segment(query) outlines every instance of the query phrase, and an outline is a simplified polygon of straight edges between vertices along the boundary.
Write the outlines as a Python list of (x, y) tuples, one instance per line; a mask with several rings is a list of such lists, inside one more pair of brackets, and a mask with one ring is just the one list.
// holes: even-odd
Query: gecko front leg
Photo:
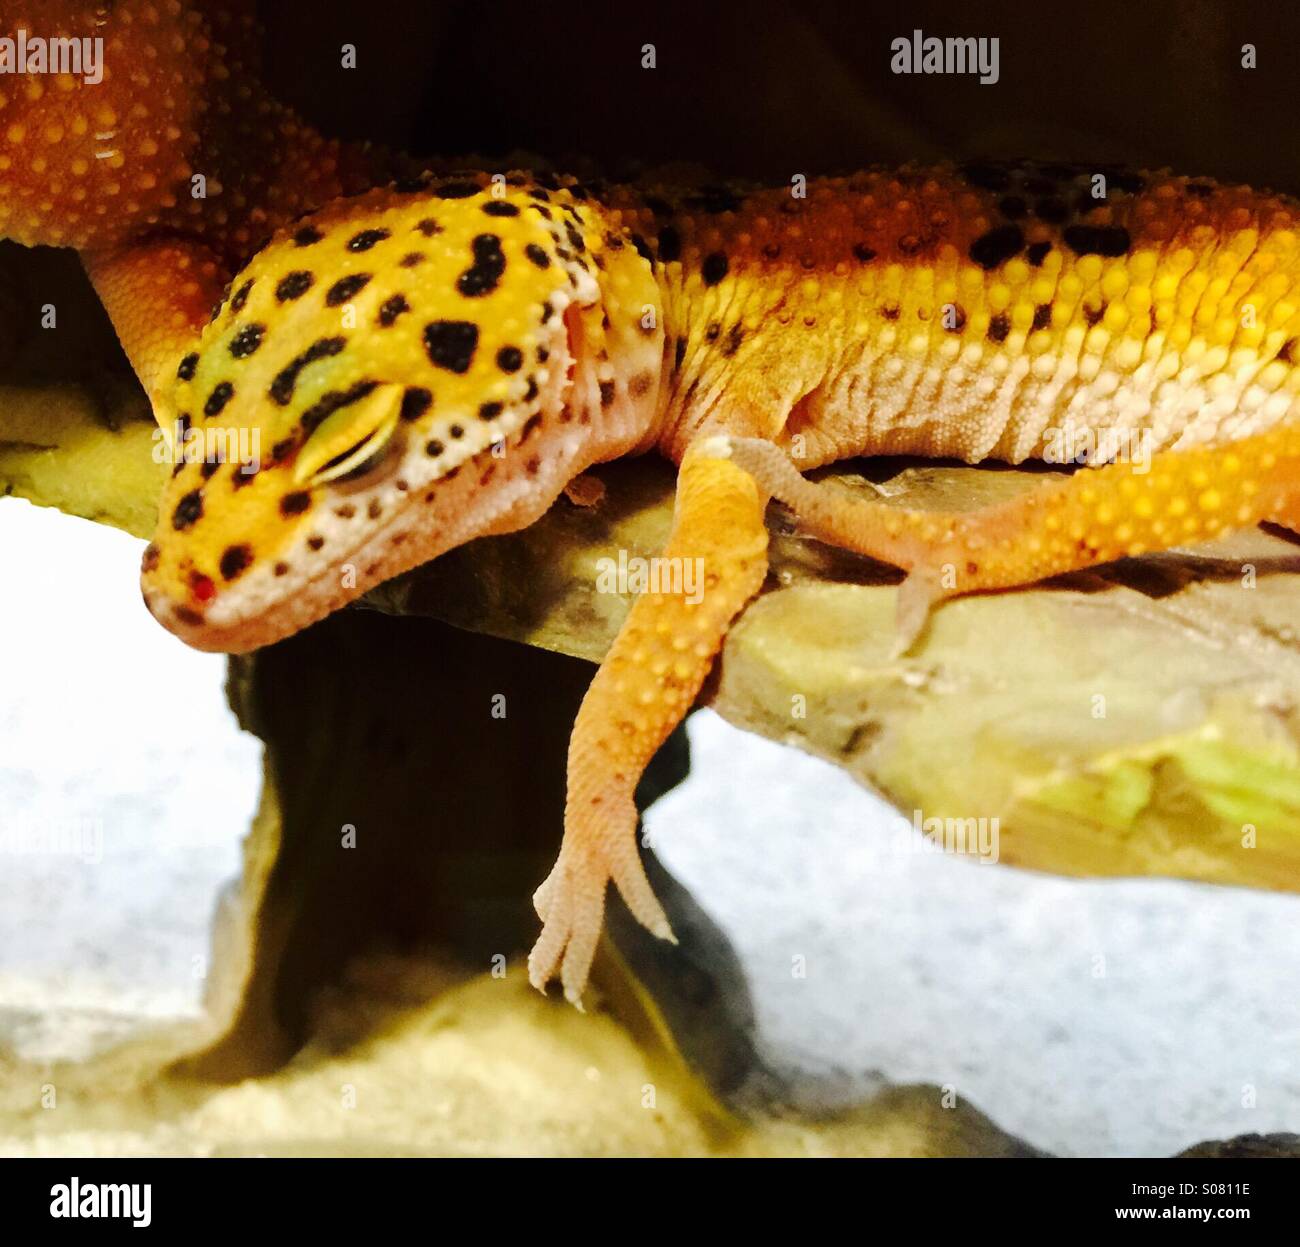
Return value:
[(1158, 453), (1144, 472), (1118, 462), (1039, 487), (1007, 501), (963, 513), (911, 510), (853, 498), (832, 485), (807, 482), (775, 445), (752, 438), (730, 439), (732, 459), (755, 476), (770, 493), (791, 507), (812, 532), (831, 543), (907, 569), (909, 576), (900, 590), (898, 610), (899, 650), (904, 652), (920, 633), (931, 607), (943, 599), (967, 593), (1026, 585), (1054, 575), (1175, 546), (1194, 543), (1267, 520), (1294, 527), (1300, 519), (1300, 424), (1282, 423), (1268, 431), (1224, 445)]
[(635, 787), (654, 753), (691, 707), (733, 618), (762, 585), (767, 565), (766, 496), (748, 473), (723, 457), (725, 442), (710, 437), (694, 443), (683, 458), (678, 479), (674, 524), (660, 567), (672, 581), (669, 591), (648, 591), (637, 599), (582, 703), (569, 746), (565, 830), (558, 861), (533, 898), (544, 928), (529, 958), (530, 981), (542, 991), (558, 972), (567, 1000), (579, 1004), (601, 931), (607, 885), (611, 879), (638, 920), (656, 935), (671, 940), (671, 929), (644, 873), (636, 844)]

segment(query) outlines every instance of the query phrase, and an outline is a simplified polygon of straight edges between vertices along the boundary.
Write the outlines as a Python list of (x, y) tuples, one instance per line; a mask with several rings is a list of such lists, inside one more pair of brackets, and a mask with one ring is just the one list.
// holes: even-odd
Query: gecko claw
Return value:
[(925, 628), (932, 608), (944, 595), (931, 575), (913, 570), (899, 587), (896, 602), (896, 618), (894, 643), (890, 655), (892, 660), (900, 659), (911, 650)]

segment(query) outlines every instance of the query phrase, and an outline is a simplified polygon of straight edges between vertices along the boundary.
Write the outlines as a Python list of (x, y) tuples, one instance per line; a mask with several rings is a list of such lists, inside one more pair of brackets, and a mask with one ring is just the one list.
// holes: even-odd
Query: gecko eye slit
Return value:
[(329, 482), (367, 482), (378, 473), (395, 467), (405, 440), (404, 432), (398, 428), (403, 386), (390, 384), (375, 387), (372, 383), (344, 393), (344, 401), (314, 429), (297, 458), (294, 469), (295, 482), (307, 488)]
[(401, 434), (393, 436), (391, 430), (379, 429), (327, 463), (312, 477), (312, 485), (329, 482), (336, 486), (346, 485), (371, 484), (387, 469), (395, 466), (400, 458), (399, 447), (403, 439)]

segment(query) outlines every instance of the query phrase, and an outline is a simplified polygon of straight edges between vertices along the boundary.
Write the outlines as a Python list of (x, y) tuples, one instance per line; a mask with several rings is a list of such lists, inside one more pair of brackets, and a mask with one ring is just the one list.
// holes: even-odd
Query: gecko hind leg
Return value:
[(898, 596), (898, 653), (915, 642), (934, 604), (960, 594), (1026, 585), (1047, 577), (1153, 551), (1212, 539), (1224, 532), (1270, 519), (1291, 527), (1300, 516), (1300, 423), (1290, 422), (1228, 444), (1157, 454), (1145, 466), (1119, 462), (1084, 470), (999, 503), (965, 512), (922, 512), (854, 498), (831, 484), (806, 481), (776, 445), (756, 439), (728, 438), (732, 458), (774, 496), (786, 503), (812, 532), (828, 542), (904, 568), (909, 573)]
[(633, 796), (638, 780), (657, 749), (690, 709), (734, 617), (759, 588), (766, 573), (767, 531), (763, 520), (767, 499), (750, 475), (716, 453), (718, 439), (705, 439), (689, 447), (680, 467), (672, 532), (647, 592), (638, 597), (582, 702), (570, 742), (564, 838), (558, 860), (533, 900), (544, 927), (529, 959), (530, 981), (542, 991), (558, 972), (567, 1000), (579, 1005), (601, 930), (607, 885), (612, 880), (635, 917), (656, 935), (671, 940), (671, 928), (642, 868), (635, 837), (638, 816)]

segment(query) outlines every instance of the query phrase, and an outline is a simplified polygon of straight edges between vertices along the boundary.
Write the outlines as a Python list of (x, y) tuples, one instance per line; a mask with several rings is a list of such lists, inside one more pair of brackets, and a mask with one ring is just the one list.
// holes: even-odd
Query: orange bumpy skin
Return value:
[(0, 36), (104, 41), (95, 74), (84, 60), (81, 73), (34, 73), (0, 77), (0, 235), (25, 243), (72, 246), (80, 250), (150, 396), (190, 338), (198, 332), (229, 277), (274, 230), (302, 213), (380, 181), (390, 161), (381, 153), (324, 139), (264, 92), (257, 78), (255, 27), (248, 2), (201, 6), (173, 0), (122, 0), (110, 5), (61, 0), (12, 3), (0, 4)]
[[(1173, 175), (1036, 164), (875, 171), (772, 189), (581, 186), (572, 179), (468, 176), (362, 191), (385, 178), (386, 157), (322, 140), (259, 87), (248, 5), (122, 0), (115, 5), (4, 3), (0, 31), (105, 38), (104, 81), (0, 77), (0, 232), (24, 242), (78, 246), (179, 456), (144, 563), (145, 600), (167, 626), (198, 647), (244, 650), (290, 634), (386, 578), (474, 537), (528, 525), (590, 464), (656, 445), (683, 465), (666, 572), (680, 584), (639, 597), (584, 702), (571, 744), (564, 845), (535, 900), (545, 926), (529, 966), (538, 987), (558, 974), (571, 1001), (581, 999), (611, 878), (640, 920), (669, 934), (636, 856), (633, 790), (648, 758), (690, 707), (733, 618), (760, 586), (765, 566), (764, 502), (774, 493), (828, 540), (896, 562), (912, 572), (900, 598), (903, 636), (910, 640), (932, 601), (1202, 538), (1261, 519), (1300, 520), (1300, 251), (1293, 200)], [(980, 459), (1116, 462), (983, 512), (933, 516), (858, 502), (798, 471), (855, 454), (901, 452)]]

